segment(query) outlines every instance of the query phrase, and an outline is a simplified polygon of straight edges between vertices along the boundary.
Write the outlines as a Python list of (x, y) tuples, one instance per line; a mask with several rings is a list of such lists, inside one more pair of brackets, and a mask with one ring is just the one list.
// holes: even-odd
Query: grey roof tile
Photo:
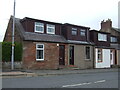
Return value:
[(111, 28), (117, 31), (120, 32), (120, 28), (116, 28), (113, 27)]
[(25, 40), (39, 41), (43, 41), (54, 42), (61, 42), (65, 43), (66, 41), (66, 40), (63, 36), (57, 35), (41, 34), (28, 32), (25, 32)]

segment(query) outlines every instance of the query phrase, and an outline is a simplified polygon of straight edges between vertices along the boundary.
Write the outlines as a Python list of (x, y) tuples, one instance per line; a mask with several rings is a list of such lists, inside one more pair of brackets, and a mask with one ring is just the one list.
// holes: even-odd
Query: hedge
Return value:
[[(10, 42), (2, 42), (2, 60), (3, 62), (7, 62), (11, 61), (12, 45), (12, 43)], [(14, 61), (21, 61), (22, 59), (22, 44), (21, 43), (15, 42), (14, 55)]]

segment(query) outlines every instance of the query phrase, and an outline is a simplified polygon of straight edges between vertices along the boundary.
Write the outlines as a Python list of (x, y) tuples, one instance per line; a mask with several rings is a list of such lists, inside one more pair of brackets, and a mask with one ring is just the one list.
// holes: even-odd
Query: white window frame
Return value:
[(115, 37), (110, 37), (110, 41), (113, 42), (117, 42), (117, 38)]
[[(77, 35), (77, 28), (72, 28), (71, 33), (73, 35)], [(73, 32), (76, 32), (76, 34), (73, 34)]]
[(107, 35), (105, 34), (98, 33), (98, 41), (107, 41)]
[(83, 36), (87, 35), (86, 34), (86, 30), (85, 29), (81, 29), (80, 31), (80, 35)]
[[(91, 47), (89, 46), (87, 46), (85, 48), (85, 60), (89, 60), (91, 59)], [(87, 58), (86, 49), (88, 47), (89, 47), (90, 51), (90, 52), (89, 55), (90, 53), (90, 58), (89, 59)]]
[[(44, 49), (44, 44), (36, 44), (36, 61), (44, 61)], [(37, 50), (43, 50), (43, 58), (41, 59), (37, 59)], [(42, 45), (43, 47), (43, 48), (37, 48), (38, 45)]]
[[(55, 25), (49, 24), (47, 24), (47, 34), (55, 34)], [(49, 32), (48, 29), (49, 28), (53, 29), (53, 32)]]
[[(36, 22), (35, 21), (35, 25), (33, 26), (35, 26), (34, 30), (35, 32), (44, 33), (44, 23)], [(43, 31), (40, 31), (36, 30), (36, 27), (40, 27), (43, 28)], [(39, 25), (36, 24), (39, 23)]]

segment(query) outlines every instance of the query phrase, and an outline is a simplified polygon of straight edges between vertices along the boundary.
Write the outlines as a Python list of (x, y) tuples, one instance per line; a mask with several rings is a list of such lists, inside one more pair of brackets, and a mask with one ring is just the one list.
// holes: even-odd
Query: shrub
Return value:
[[(2, 61), (5, 62), (11, 61), (12, 49), (12, 43), (10, 42), (2, 42)], [(14, 61), (21, 61), (22, 59), (22, 44), (17, 42), (15, 42), (14, 55)]]

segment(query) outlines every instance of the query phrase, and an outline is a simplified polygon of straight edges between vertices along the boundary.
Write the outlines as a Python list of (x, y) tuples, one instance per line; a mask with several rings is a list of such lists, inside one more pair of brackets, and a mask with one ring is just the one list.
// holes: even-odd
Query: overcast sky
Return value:
[[(106, 20), (109, 18), (111, 19), (113, 23), (113, 27), (118, 27), (118, 3), (120, 0), (16, 0), (16, 17), (19, 18), (29, 17), (39, 19), (55, 22), (62, 23), (68, 23), (85, 26), (92, 28), (90, 29), (95, 29), (99, 30), (100, 28), (100, 24), (103, 19)], [(0, 41), (2, 41), (5, 33), (10, 16), (13, 15), (13, 4), (14, 0), (1, 0), (0, 3)]]

